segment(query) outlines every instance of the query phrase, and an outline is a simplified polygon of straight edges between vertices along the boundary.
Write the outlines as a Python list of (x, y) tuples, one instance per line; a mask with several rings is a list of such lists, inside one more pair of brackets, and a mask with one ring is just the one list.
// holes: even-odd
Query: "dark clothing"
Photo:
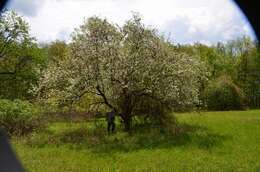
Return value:
[(107, 114), (107, 126), (108, 124), (107, 128), (108, 134), (110, 131), (114, 132), (115, 128), (115, 117), (116, 113), (113, 111), (109, 112)]
[(112, 134), (113, 133), (115, 129), (115, 122), (108, 122), (107, 130), (109, 134), (111, 130)]
[(117, 114), (113, 111), (109, 112), (107, 114), (107, 121), (110, 122), (114, 121), (115, 119), (115, 115)]

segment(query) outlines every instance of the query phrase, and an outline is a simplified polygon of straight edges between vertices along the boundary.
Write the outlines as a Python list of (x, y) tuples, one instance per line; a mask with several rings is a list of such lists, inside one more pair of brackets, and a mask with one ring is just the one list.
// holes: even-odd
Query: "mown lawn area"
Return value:
[(197, 113), (182, 113), (176, 115), (180, 124), (180, 128), (177, 134), (173, 136), (166, 133), (159, 129), (153, 128), (149, 129), (140, 126), (132, 135), (119, 131), (116, 134), (108, 136), (105, 130), (105, 124), (97, 123), (98, 127), (93, 127), (95, 123), (79, 122), (81, 123), (52, 123), (44, 130), (22, 138), (13, 138), (12, 143), (15, 150), (25, 168), (29, 171), (42, 172), (69, 172), (88, 171), (92, 172), (105, 171), (120, 171), (124, 172), (145, 171), (152, 171), (156, 172), (173, 171), (185, 172), (190, 171), (214, 171), (255, 172), (260, 171), (260, 110), (251, 110), (249, 111), (209, 112)]

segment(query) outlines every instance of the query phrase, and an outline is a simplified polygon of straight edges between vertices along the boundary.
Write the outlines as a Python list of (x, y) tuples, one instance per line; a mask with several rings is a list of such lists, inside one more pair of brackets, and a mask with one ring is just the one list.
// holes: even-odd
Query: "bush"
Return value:
[(175, 132), (177, 125), (177, 120), (174, 115), (169, 108), (162, 103), (154, 100), (153, 99), (148, 97), (145, 97), (139, 101), (139, 103), (133, 111), (132, 113), (135, 117), (134, 119), (135, 124), (135, 128), (139, 128), (140, 126), (144, 127), (153, 128), (157, 128), (161, 131), (159, 132), (164, 132), (170, 134), (175, 134)]
[(214, 81), (209, 84), (205, 91), (204, 98), (206, 102), (207, 109), (210, 110), (241, 110), (245, 109), (245, 100), (243, 91), (233, 82), (229, 76), (221, 76)]
[(8, 136), (13, 135), (22, 135), (30, 132), (40, 127), (41, 126), (40, 117), (40, 112), (38, 108), (27, 101), (17, 100), (12, 101), (5, 99), (0, 99), (0, 127), (7, 131)]

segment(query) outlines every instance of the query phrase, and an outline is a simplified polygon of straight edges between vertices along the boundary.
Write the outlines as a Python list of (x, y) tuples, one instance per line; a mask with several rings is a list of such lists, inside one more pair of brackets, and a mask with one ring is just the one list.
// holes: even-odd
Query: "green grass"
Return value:
[(255, 172), (260, 170), (260, 110), (252, 110), (250, 111), (210, 112), (200, 113), (188, 113), (176, 114), (180, 125), (179, 132), (174, 136), (165, 133), (158, 129), (151, 129), (139, 127), (138, 132), (134, 131), (133, 135), (129, 135), (123, 132), (117, 132), (116, 134), (108, 136), (105, 132), (104, 124), (98, 124), (101, 125), (95, 128), (93, 123), (51, 123), (46, 130), (33, 134), (27, 137), (12, 139), (13, 146), (25, 167), (28, 171), (47, 172), (67, 172), (88, 171), (92, 172), (105, 171), (120, 171), (124, 172), (145, 171), (178, 171), (182, 172), (193, 171), (214, 171)]

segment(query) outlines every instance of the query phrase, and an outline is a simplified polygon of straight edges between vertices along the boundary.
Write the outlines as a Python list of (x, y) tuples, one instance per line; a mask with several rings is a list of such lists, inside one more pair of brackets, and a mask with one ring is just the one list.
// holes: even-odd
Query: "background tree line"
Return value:
[[(50, 43), (40, 44), (29, 33), (29, 25), (23, 18), (12, 11), (6, 11), (0, 15), (0, 96), (2, 109), (0, 114), (1, 118), (1, 126), (6, 125), (9, 112), (11, 107), (7, 105), (19, 99), (29, 104), (33, 104), (41, 109), (46, 105), (56, 111), (101, 111), (112, 109), (118, 112), (124, 123), (125, 129), (129, 130), (133, 118), (139, 118), (143, 120), (162, 122), (166, 120), (167, 114), (173, 111), (184, 111), (193, 110), (198, 108), (206, 110), (228, 110), (254, 108), (260, 108), (260, 60), (258, 43), (245, 36), (223, 43), (221, 42), (210, 46), (199, 43), (188, 45), (176, 44), (168, 41), (153, 28), (147, 27), (143, 24), (140, 17), (136, 14), (121, 27), (106, 20), (95, 16), (85, 20), (72, 34), (72, 41), (68, 43), (58, 40)], [(30, 109), (29, 106), (17, 106), (18, 110), (10, 112), (10, 114), (18, 113), (13, 118), (25, 113), (21, 108)]]
[(205, 64), (209, 73), (208, 81), (204, 83), (200, 91), (201, 99), (205, 108), (211, 110), (229, 110), (236, 109), (255, 108), (259, 108), (260, 104), (260, 95), (259, 91), (260, 87), (260, 69), (259, 46), (257, 41), (253, 41), (247, 36), (242, 36), (242, 37), (223, 43), (220, 42), (215, 45), (209, 46), (198, 43), (191, 45), (175, 45), (175, 49), (178, 51), (185, 52), (192, 55), (197, 55), (200, 60), (205, 62)]

